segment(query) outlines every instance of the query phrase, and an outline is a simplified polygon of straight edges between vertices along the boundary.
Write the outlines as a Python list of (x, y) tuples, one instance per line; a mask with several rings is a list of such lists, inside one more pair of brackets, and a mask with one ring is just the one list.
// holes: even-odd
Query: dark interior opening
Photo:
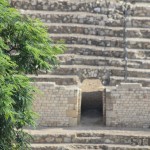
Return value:
[[(102, 125), (103, 123), (103, 89), (100, 90), (100, 81), (96, 83), (96, 82), (92, 84), (92, 81), (88, 82), (90, 83), (86, 83), (82, 91), (82, 95), (81, 108), (81, 124), (84, 125)], [(92, 89), (92, 85), (96, 87), (94, 87)], [(97, 84), (99, 85), (96, 85)]]

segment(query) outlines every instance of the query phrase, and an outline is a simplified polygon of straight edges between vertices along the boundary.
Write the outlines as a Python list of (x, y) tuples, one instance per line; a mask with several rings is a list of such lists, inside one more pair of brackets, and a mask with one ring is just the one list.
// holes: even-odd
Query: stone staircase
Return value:
[(150, 135), (146, 130), (141, 131), (131, 130), (118, 130), (102, 128), (97, 130), (75, 129), (62, 129), (64, 130), (57, 128), (59, 129), (50, 129), (32, 130), (28, 131), (29, 133), (33, 135), (34, 139), (33, 138), (33, 143), (31, 146), (33, 150), (78, 150), (76, 149), (82, 150), (87, 149), (92, 150), (96, 149), (101, 150), (150, 150)]
[[(125, 67), (124, 54), (123, 28), (124, 24), (123, 9), (123, 1), (114, 2), (117, 0), (108, 1), (108, 9), (104, 0), (99, 3), (94, 0), (56, 0), (58, 1), (50, 0), (11, 0), (11, 4), (20, 10), (22, 14), (31, 16), (33, 18), (38, 18), (42, 20), (47, 27), (51, 38), (55, 41), (62, 40), (66, 43), (67, 50), (64, 55), (59, 55), (60, 64), (59, 68), (45, 76), (47, 81), (55, 81), (57, 84), (72, 85), (78, 84), (79, 79), (74, 76), (78, 76), (82, 81), (86, 78), (94, 77), (96, 78), (101, 77), (105, 68), (111, 72), (111, 79), (110, 86), (114, 86), (124, 80), (124, 65)], [(127, 24), (127, 37), (128, 63), (128, 81), (141, 83), (145, 86), (150, 86), (150, 39), (150, 0), (128, 0), (128, 14), (126, 22)], [(44, 77), (39, 77), (40, 79), (42, 81)]]

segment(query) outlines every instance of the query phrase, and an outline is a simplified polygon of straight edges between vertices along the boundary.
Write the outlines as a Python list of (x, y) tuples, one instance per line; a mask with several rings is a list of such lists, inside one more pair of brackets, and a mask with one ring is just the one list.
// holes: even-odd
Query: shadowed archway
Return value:
[(82, 83), (81, 87), (82, 91), (81, 109), (81, 124), (84, 125), (98, 125), (103, 124), (103, 96), (104, 88), (99, 79), (85, 79)]

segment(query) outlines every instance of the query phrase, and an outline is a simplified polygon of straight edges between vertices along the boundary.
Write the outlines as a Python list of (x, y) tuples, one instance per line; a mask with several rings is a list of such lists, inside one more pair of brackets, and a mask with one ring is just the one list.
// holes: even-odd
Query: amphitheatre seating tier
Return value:
[[(48, 28), (49, 33), (62, 34), (80, 34), (88, 35), (103, 36), (118, 37), (123, 37), (123, 28), (121, 27), (111, 27), (107, 26), (107, 27), (95, 25), (75, 24), (55, 23), (45, 23), (45, 24)], [(127, 36), (129, 36), (131, 38), (136, 38), (139, 34), (139, 38), (150, 38), (150, 29), (140, 28), (128, 28), (127, 31)]]
[[(106, 37), (100, 36), (86, 35), (78, 34), (50, 34), (50, 36), (54, 41), (58, 41), (62, 40), (67, 44), (71, 44), (92, 45), (101, 46), (105, 46), (105, 42), (106, 44), (106, 46), (109, 47), (123, 48), (124, 46), (124, 42), (122, 38), (118, 37), (112, 37), (104, 36)], [(127, 48), (136, 49), (150, 49), (150, 43), (149, 39), (139, 38), (127, 38)]]
[(45, 75), (45, 73), (43, 73), (43, 76), (41, 71), (40, 75), (37, 76), (33, 75), (28, 75), (28, 77), (29, 77), (33, 80), (31, 81), (40, 82), (54, 82), (58, 85), (78, 85), (80, 82), (79, 78), (77, 77), (79, 76), (72, 76), (70, 75), (66, 76), (66, 75), (64, 76), (60, 75), (62, 76), (56, 75)]
[(91, 132), (90, 128), (84, 130), (79, 128), (79, 130), (77, 129), (64, 130), (58, 129), (55, 131), (52, 129), (41, 129), (42, 133), (36, 130), (29, 130), (28, 132), (33, 135), (34, 139), (33, 142), (35, 143), (31, 145), (33, 149), (34, 150), (43, 150), (47, 148), (47, 149), (56, 150), (60, 149), (69, 150), (78, 150), (76, 149), (82, 150), (86, 149), (91, 150), (97, 149), (106, 150), (135, 150), (149, 150), (149, 140), (150, 136), (146, 130), (141, 131), (123, 130), (115, 130), (112, 128), (105, 129), (107, 128), (94, 129), (96, 130)]
[[(121, 58), (117, 58), (107, 57), (105, 58), (101, 56), (88, 56), (82, 55), (84, 56), (78, 55), (67, 55), (63, 54), (65, 55), (61, 55), (57, 58), (59, 58), (61, 64), (64, 65), (84, 65), (99, 66), (103, 66), (107, 65), (109, 66), (113, 66), (115, 65), (117, 67), (124, 67), (125, 63), (125, 61)], [(129, 68), (145, 69), (149, 69), (150, 67), (150, 60), (136, 59), (128, 59), (128, 64), (127, 64)]]
[[(81, 78), (84, 77), (84, 79), (87, 78), (101, 77), (101, 76), (103, 73), (104, 67), (106, 67), (111, 73), (111, 75), (115, 76), (119, 76), (123, 77), (124, 75), (124, 67), (105, 66), (98, 66), (84, 65), (60, 65), (58, 69), (57, 69), (52, 72), (49, 72), (53, 74), (65, 75), (76, 75), (76, 74), (80, 76)], [(150, 74), (150, 70), (144, 69), (138, 69), (132, 68), (128, 68), (128, 76), (131, 77), (148, 78), (149, 78)]]
[[(117, 27), (123, 27), (124, 23), (124, 19), (122, 15), (118, 15), (117, 17), (114, 13), (114, 16), (110, 16), (108, 19), (106, 14), (101, 14), (85, 12), (70, 12), (52, 11), (26, 10), (21, 10), (21, 12), (22, 14), (31, 16), (33, 18), (40, 18), (43, 22), (48, 23), (63, 23), (78, 24), (97, 25), (102, 26)], [(149, 28), (150, 26), (150, 19), (148, 15), (148, 17), (144, 17), (134, 16), (129, 15), (127, 18), (127, 24), (129, 28)]]
[[(55, 81), (59, 78), (57, 83), (62, 84), (70, 82), (76, 84), (73, 78), (67, 76), (69, 75), (76, 75), (82, 80), (91, 77), (102, 78), (104, 67), (111, 72), (111, 80), (110, 85), (114, 86), (124, 80), (124, 69), (125, 65), (124, 56), (125, 56), (124, 49), (124, 24), (125, 19), (123, 13), (123, 9), (124, 1), (108, 0), (106, 5), (105, 1), (87, 0), (16, 0), (12, 0), (11, 4), (20, 10), (23, 15), (28, 15), (34, 18), (38, 18), (43, 21), (48, 29), (51, 38), (55, 41), (62, 40), (65, 42), (67, 49), (63, 55), (58, 56), (61, 64), (59, 68), (48, 74), (56, 75), (57, 78), (49, 77), (49, 81)], [(150, 86), (149, 78), (150, 76), (150, 29), (150, 0), (127, 0), (127, 4), (128, 8), (126, 20), (126, 46), (128, 53), (128, 81), (141, 83), (145, 86)], [(62, 80), (66, 82), (60, 82), (60, 78), (61, 74), (65, 77)]]
[[(101, 7), (100, 12), (106, 14), (108, 9), (111, 13), (111, 10), (114, 14), (114, 6), (118, 8), (124, 3), (123, 0), (118, 0), (120, 1), (114, 0), (108, 0), (108, 6), (110, 7), (106, 8), (106, 6), (105, 1), (98, 1), (101, 3), (97, 3), (96, 0), (44, 0), (40, 1), (36, 0), (23, 0), (25, 1), (17, 0), (11, 0), (12, 5), (16, 7), (16, 8), (28, 10), (35, 10), (54, 11), (70, 11), (89, 12), (93, 12), (91, 13), (97, 12), (93, 9), (97, 6)], [(127, 13), (133, 16), (150, 16), (149, 4), (150, 3), (149, 0), (126, 0), (129, 2), (128, 5), (133, 4), (132, 7), (132, 11), (130, 11)]]
[[(83, 45), (76, 44), (70, 45), (68, 44), (67, 46), (66, 44), (67, 50), (65, 53), (68, 55), (69, 54), (83, 55), (88, 56), (102, 56), (107, 57), (120, 58), (124, 59), (124, 52), (123, 48), (109, 47), (106, 48), (102, 47), (98, 46), (100, 47), (95, 46)], [(150, 53), (149, 50), (143, 49), (128, 49), (128, 58), (131, 59), (143, 59), (147, 60), (148, 59), (149, 61), (150, 57)]]

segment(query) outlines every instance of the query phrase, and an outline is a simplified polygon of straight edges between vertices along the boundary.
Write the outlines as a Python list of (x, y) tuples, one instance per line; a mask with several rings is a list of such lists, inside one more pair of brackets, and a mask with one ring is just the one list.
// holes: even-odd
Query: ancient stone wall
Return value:
[(150, 88), (145, 88), (141, 86), (143, 85), (136, 83), (122, 83), (118, 86), (116, 86), (116, 88), (110, 91), (107, 91), (106, 96), (106, 124), (107, 126), (135, 127), (140, 127), (149, 128), (150, 126)]
[(34, 106), (34, 110), (39, 114), (38, 125), (43, 126), (56, 126), (54, 127), (61, 126), (73, 126), (77, 125), (80, 119), (80, 115), (81, 99), (80, 89), (76, 87), (70, 86), (67, 87), (63, 86), (55, 85), (55, 83), (47, 82), (35, 82), (34, 85), (40, 90), (39, 93), (36, 93), (35, 98)]

